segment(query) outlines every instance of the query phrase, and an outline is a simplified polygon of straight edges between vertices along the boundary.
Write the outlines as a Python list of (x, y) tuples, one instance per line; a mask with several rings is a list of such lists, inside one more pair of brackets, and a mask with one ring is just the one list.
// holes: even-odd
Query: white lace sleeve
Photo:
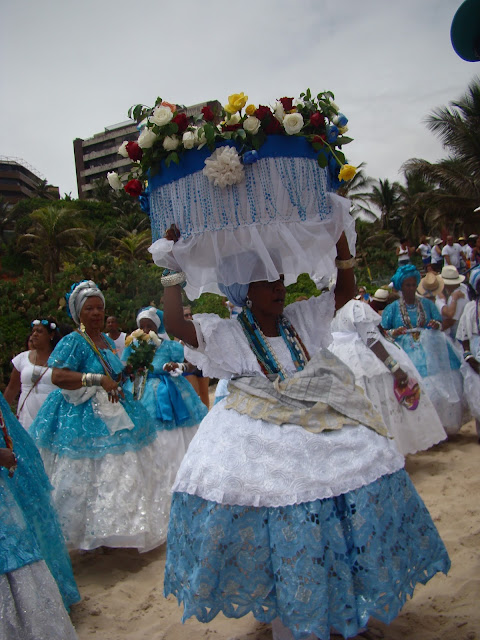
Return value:
[(465, 305), (462, 315), (460, 318), (456, 334), (456, 339), (461, 341), (466, 340), (471, 340), (474, 334), (478, 334), (479, 330), (478, 329), (476, 315), (476, 301), (471, 301)]
[(218, 378), (229, 378), (233, 375), (261, 372), (260, 366), (251, 350), (240, 325), (236, 319), (223, 319), (215, 314), (198, 314), (193, 317), (199, 346), (195, 349), (190, 346), (185, 346), (185, 359), (200, 368), (204, 376)]
[(285, 315), (295, 328), (308, 351), (311, 356), (317, 352), (322, 348), (327, 348), (331, 341), (330, 325), (335, 311), (335, 304), (334, 291), (322, 293), (319, 297), (313, 297), (308, 300), (293, 303), (285, 309)]

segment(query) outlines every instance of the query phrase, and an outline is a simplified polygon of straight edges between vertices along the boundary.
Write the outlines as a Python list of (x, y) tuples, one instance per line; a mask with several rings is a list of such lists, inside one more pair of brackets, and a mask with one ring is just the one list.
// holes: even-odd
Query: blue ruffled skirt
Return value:
[(348, 637), (356, 635), (372, 616), (388, 624), (396, 617), (417, 583), (425, 583), (437, 572), (447, 572), (450, 566), (448, 554), (427, 510), (405, 471), (400, 470), (363, 487), (332, 498), (275, 508), (223, 505), (184, 493), (174, 493), (170, 517), (164, 589), (166, 595), (173, 593), (184, 606), (183, 620), (193, 616), (203, 622), (208, 622), (221, 612), (227, 617), (238, 618), (251, 612), (261, 622), (270, 622), (278, 616), (298, 640), (312, 633), (322, 640), (328, 640), (332, 629)]

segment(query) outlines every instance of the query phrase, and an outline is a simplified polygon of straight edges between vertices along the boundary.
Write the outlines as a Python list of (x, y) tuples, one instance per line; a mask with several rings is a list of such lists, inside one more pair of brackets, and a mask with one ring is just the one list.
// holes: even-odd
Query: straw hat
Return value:
[(390, 294), (388, 290), (381, 288), (377, 289), (371, 299), (382, 303), (387, 302), (388, 299)]
[(459, 274), (457, 268), (452, 265), (446, 265), (442, 268), (441, 275), (445, 285), (454, 285), (462, 283), (465, 279), (465, 276)]
[(441, 292), (444, 288), (444, 282), (442, 277), (431, 272), (428, 272), (424, 278), (422, 278), (418, 286), (417, 290), (420, 295), (430, 295), (435, 296)]

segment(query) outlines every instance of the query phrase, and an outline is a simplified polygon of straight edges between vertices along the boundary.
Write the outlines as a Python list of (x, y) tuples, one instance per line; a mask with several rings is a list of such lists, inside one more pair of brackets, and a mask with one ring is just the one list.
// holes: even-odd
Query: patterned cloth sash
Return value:
[(327, 349), (321, 349), (307, 364), (304, 369), (283, 381), (277, 376), (272, 380), (259, 375), (243, 376), (231, 379), (228, 386), (229, 392), (226, 402), (226, 409), (233, 409), (254, 419), (261, 419), (279, 425), (288, 423), (298, 425), (310, 432), (317, 433), (327, 430), (338, 430), (347, 425), (354, 426), (364, 424), (382, 436), (389, 437), (382, 419), (360, 387), (355, 385), (355, 377), (349, 368)]

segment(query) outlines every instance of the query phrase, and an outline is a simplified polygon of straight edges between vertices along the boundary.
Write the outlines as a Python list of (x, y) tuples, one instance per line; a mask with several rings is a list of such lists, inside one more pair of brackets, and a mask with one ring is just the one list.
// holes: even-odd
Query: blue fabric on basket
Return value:
[[(81, 600), (73, 575), (70, 559), (65, 545), (63, 535), (50, 496), (52, 488), (44, 469), (40, 455), (26, 430), (18, 423), (0, 392), (0, 406), (18, 461), (17, 469), (12, 477), (8, 477), (8, 471), (0, 466), (0, 574), (6, 573), (43, 559), (56, 581), (66, 607)], [(0, 434), (0, 447), (5, 446)]]
[[(157, 431), (153, 421), (140, 403), (135, 402), (129, 390), (124, 390), (125, 398), (121, 402), (134, 425), (133, 429), (124, 429), (111, 435), (104, 421), (95, 413), (92, 400), (78, 405), (69, 404), (59, 388), (48, 395), (29, 431), (38, 447), (42, 447), (61, 455), (76, 459), (85, 458), (100, 458), (108, 454), (122, 454), (127, 451), (137, 451), (155, 440)], [(98, 373), (105, 373), (100, 361), (83, 337), (78, 332), (72, 332), (59, 342), (50, 356), (48, 363), (51, 367), (65, 368), (75, 371)], [(101, 350), (102, 354), (109, 362), (115, 374), (123, 371), (123, 364), (115, 354), (109, 350)], [(107, 341), (114, 346), (108, 337), (104, 336)]]
[[(208, 411), (189, 382), (183, 376), (173, 377), (163, 370), (163, 365), (172, 361), (180, 363), (184, 361), (184, 348), (179, 342), (164, 340), (156, 350), (152, 364), (155, 372), (148, 374), (144, 391), (140, 401), (155, 422), (157, 430), (170, 430), (180, 427), (191, 427), (199, 424)], [(124, 350), (121, 361), (126, 362), (132, 351), (131, 345)], [(126, 381), (123, 388), (128, 391), (133, 391), (133, 385), (132, 381)], [(160, 417), (156, 411), (160, 407)]]
[(195, 615), (201, 622), (208, 622), (221, 612), (227, 617), (238, 618), (251, 612), (259, 621), (270, 622), (278, 616), (293, 633), (297, 640), (311, 633), (324, 640), (328, 640), (332, 628), (348, 637), (356, 635), (372, 615), (387, 624), (396, 617), (417, 583), (425, 583), (437, 572), (447, 572), (450, 566), (448, 555), (428, 512), (405, 471), (401, 470), (358, 489), (333, 498), (275, 508), (221, 505), (186, 493), (174, 493), (171, 508), (164, 587), (165, 595), (173, 593), (184, 606), (183, 620)]

